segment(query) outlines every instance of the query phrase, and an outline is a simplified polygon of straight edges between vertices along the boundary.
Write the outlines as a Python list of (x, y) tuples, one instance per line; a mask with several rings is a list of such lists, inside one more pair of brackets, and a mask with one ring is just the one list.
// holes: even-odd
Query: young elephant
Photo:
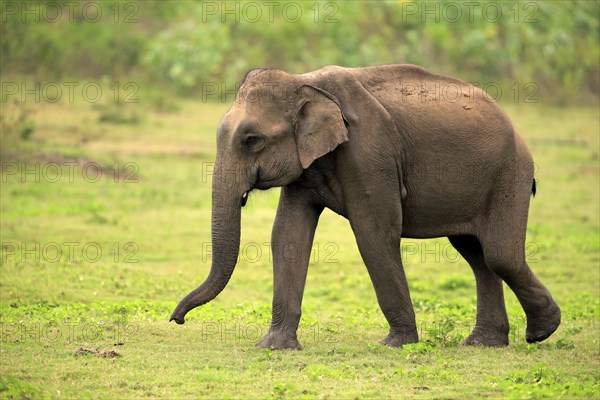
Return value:
[[(468, 345), (507, 346), (509, 327), (504, 301), (502, 281), (506, 282), (518, 298), (527, 316), (526, 341), (543, 341), (557, 329), (561, 315), (558, 305), (526, 264), (524, 246), (530, 196), (535, 192), (534, 165), (528, 148), (498, 105), (480, 90), (460, 80), (435, 74), (413, 65), (388, 65), (364, 68), (327, 67), (304, 75), (292, 75), (272, 68), (249, 71), (238, 92), (235, 103), (220, 122), (217, 132), (217, 155), (213, 180), (212, 223), (213, 265), (206, 281), (182, 300), (170, 318), (183, 325), (186, 312), (215, 298), (225, 287), (235, 267), (240, 242), (240, 211), (252, 190), (283, 186), (272, 234), (274, 265), (274, 292), (271, 329), (256, 345), (267, 349), (300, 349), (296, 336), (311, 247), (318, 218), (325, 206), (348, 219), (375, 289), (378, 302), (391, 328), (382, 344), (395, 347), (418, 341), (416, 322), (399, 249), (400, 238), (432, 238), (446, 236), (474, 271), (477, 288), (477, 317), (475, 329), (463, 343)], [(285, 259), (284, 250), (292, 243), (301, 255)]]

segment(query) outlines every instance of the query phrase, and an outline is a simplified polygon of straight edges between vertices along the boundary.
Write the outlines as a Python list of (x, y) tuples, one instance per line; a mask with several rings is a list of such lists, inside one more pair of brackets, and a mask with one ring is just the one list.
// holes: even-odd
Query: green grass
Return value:
[[(9, 398), (399, 398), (411, 396), (431, 398), (496, 397), (523, 398), (600, 397), (599, 258), (598, 110), (594, 108), (553, 109), (531, 104), (507, 105), (507, 111), (529, 143), (538, 166), (538, 195), (532, 202), (527, 242), (529, 264), (550, 290), (563, 311), (563, 324), (549, 340), (532, 346), (525, 343), (525, 317), (514, 295), (507, 289), (506, 295), (511, 327), (511, 346), (503, 349), (461, 348), (460, 341), (469, 334), (475, 318), (475, 285), (470, 269), (445, 240), (406, 240), (404, 258), (420, 330), (421, 343), (394, 350), (377, 344), (388, 331), (347, 221), (327, 210), (318, 227), (305, 296), (299, 339), (305, 348), (299, 352), (276, 352), (254, 348), (254, 344), (268, 329), (272, 281), (268, 242), (279, 190), (255, 193), (243, 212), (242, 257), (229, 285), (216, 300), (190, 313), (184, 327), (166, 322), (177, 301), (205, 278), (211, 265), (205, 249), (210, 242), (210, 176), (205, 173), (214, 156), (215, 127), (226, 106), (186, 100), (173, 105), (168, 112), (132, 105), (123, 118), (88, 104), (46, 104), (35, 109), (35, 131), (16, 148), (4, 149), (1, 201), (2, 262), (0, 287), (1, 357), (0, 397)], [(122, 357), (108, 358), (73, 354), (80, 346), (118, 351)], [(97, 162), (104, 177), (93, 183), (81, 170), (88, 162)], [(63, 166), (59, 182), (47, 182), (56, 172), (42, 169), (53, 162)], [(20, 174), (24, 167), (34, 169), (37, 162), (42, 176)], [(74, 162), (72, 180), (66, 162)]]

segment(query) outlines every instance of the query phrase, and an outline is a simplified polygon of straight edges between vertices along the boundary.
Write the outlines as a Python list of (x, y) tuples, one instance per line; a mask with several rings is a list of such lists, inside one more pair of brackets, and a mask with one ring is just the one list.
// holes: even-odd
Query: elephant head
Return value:
[(238, 91), (235, 102), (232, 107), (221, 120), (217, 130), (217, 153), (212, 184), (212, 228), (211, 233), (213, 256), (211, 269), (206, 281), (187, 295), (178, 305), (170, 319), (182, 325), (187, 312), (214, 299), (226, 286), (236, 265), (240, 241), (241, 207), (245, 206), (249, 193), (254, 189), (266, 189), (289, 184), (297, 179), (318, 158), (332, 151), (340, 144), (348, 140), (345, 117), (336, 98), (328, 92), (310, 84), (305, 77), (286, 74), (281, 71), (268, 69), (250, 71)]

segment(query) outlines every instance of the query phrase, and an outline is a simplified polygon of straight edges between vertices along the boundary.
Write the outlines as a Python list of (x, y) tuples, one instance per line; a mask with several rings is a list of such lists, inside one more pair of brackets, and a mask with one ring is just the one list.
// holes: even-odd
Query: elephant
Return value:
[[(530, 198), (535, 195), (534, 162), (528, 147), (498, 104), (480, 89), (461, 80), (405, 63), (357, 68), (329, 66), (304, 74), (291, 74), (275, 68), (254, 69), (247, 73), (238, 89), (234, 103), (221, 120), (216, 131), (216, 157), (212, 186), (212, 265), (206, 281), (182, 299), (169, 319), (183, 325), (187, 312), (212, 300), (225, 288), (235, 268), (240, 244), (241, 210), (252, 191), (282, 187), (272, 232), (274, 294), (270, 328), (256, 346), (273, 349), (302, 349), (297, 337), (304, 289), (316, 225), (325, 206), (348, 220), (374, 288), (378, 303), (389, 325), (389, 333), (380, 343), (394, 348), (419, 341), (414, 311), (401, 256), (401, 238), (447, 238), (470, 266), (475, 277), (477, 300), (475, 326), (463, 345), (508, 346), (509, 324), (504, 302), (503, 281), (515, 294), (527, 317), (526, 342), (544, 341), (559, 327), (561, 309), (527, 264), (524, 249)], [(299, 257), (286, 258), (285, 249), (291, 243), (299, 250)]]

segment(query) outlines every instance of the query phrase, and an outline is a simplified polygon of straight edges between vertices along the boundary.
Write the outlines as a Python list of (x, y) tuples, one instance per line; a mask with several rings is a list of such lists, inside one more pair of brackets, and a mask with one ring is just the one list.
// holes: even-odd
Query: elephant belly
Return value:
[[(474, 234), (474, 224), (479, 218), (487, 213), (486, 209), (494, 192), (493, 185), (494, 180), (492, 176), (486, 176), (481, 172), (471, 170), (468, 165), (461, 165), (457, 159), (455, 164), (448, 163), (444, 165), (456, 165), (461, 166), (455, 170), (450, 167), (440, 167), (436, 170), (431, 168), (431, 163), (423, 170), (426, 176), (414, 175), (409, 179), (405, 179), (406, 195), (402, 201), (402, 237), (428, 238), (462, 234)], [(497, 172), (493, 169), (492, 175)]]
[(433, 204), (432, 203), (424, 204), (419, 202), (405, 201), (402, 205), (402, 213), (403, 217), (402, 228), (402, 236), (409, 238), (431, 238), (455, 235), (474, 234), (474, 225), (473, 223), (477, 216), (468, 209), (458, 207), (454, 202)]

